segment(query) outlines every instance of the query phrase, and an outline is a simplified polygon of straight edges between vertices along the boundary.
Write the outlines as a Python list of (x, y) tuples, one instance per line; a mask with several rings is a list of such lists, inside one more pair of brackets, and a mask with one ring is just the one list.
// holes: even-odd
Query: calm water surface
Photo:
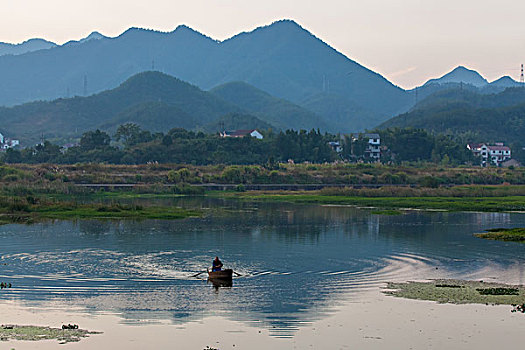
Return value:
[[(198, 320), (210, 315), (219, 315), (237, 321), (267, 327), (273, 336), (290, 337), (302, 325), (319, 319), (337, 310), (341, 302), (359, 298), (364, 291), (379, 290), (385, 281), (436, 278), (492, 279), (505, 282), (524, 283), (525, 244), (484, 241), (471, 235), (492, 227), (525, 227), (525, 214), (416, 212), (395, 216), (374, 215), (370, 211), (347, 207), (232, 202), (197, 199), (193, 200), (181, 199), (176, 205), (204, 208), (209, 214), (204, 218), (175, 221), (107, 222), (95, 221), (57, 222), (32, 225), (6, 225), (0, 227), (0, 280), (13, 283), (14, 288), (1, 290), (0, 300), (16, 300), (27, 305), (63, 308), (82, 308), (94, 313), (116, 312), (122, 315), (124, 322), (141, 323), (164, 319), (180, 323)], [(219, 255), (226, 265), (244, 276), (234, 279), (232, 288), (216, 288), (205, 280), (189, 277), (210, 265), (214, 255)]]

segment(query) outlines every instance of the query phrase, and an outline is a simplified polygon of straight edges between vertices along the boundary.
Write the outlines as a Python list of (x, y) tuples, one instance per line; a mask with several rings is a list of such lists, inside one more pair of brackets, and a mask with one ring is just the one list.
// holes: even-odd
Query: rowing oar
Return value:
[(244, 275), (238, 273), (234, 271), (232, 272), (234, 273), (239, 277)]
[(196, 274), (191, 276), (192, 277), (196, 277), (205, 272), (207, 272), (207, 270), (203, 270), (205, 271), (202, 271)]

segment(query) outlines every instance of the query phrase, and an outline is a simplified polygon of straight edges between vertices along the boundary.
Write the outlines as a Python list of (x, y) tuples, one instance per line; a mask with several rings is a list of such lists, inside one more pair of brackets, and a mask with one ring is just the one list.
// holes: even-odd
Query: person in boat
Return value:
[(212, 263), (212, 271), (221, 271), (221, 270), (223, 266), (222, 262), (221, 262), (217, 256), (216, 256)]

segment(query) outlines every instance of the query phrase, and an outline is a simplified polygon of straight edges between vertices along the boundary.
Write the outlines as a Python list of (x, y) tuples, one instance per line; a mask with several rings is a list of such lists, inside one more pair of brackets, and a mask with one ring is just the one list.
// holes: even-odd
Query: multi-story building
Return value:
[(363, 137), (368, 138), (368, 144), (367, 148), (365, 152), (369, 157), (374, 159), (379, 160), (381, 156), (381, 150), (380, 148), (381, 144), (380, 139), (380, 135), (376, 133), (367, 133), (363, 135), (365, 136)]
[(364, 150), (364, 154), (365, 158), (371, 159), (379, 161), (381, 156), (381, 144), (380, 135), (376, 133), (366, 133), (362, 134), (351, 134), (352, 142), (356, 142), (360, 139), (366, 142), (366, 147)]
[(471, 144), (467, 145), (467, 148), (472, 151), (475, 156), (479, 156), (481, 159), (481, 165), (486, 166), (490, 164), (497, 166), (506, 161), (511, 159), (511, 149), (507, 146), (502, 143), (495, 143), (494, 145), (484, 144)]

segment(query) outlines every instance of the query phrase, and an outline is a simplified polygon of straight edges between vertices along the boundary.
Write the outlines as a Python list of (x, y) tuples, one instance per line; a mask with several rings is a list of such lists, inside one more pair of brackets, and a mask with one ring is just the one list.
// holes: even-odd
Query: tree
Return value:
[(80, 146), (82, 150), (87, 151), (105, 148), (110, 145), (111, 138), (108, 134), (97, 129), (96, 131), (89, 131), (83, 134), (80, 141)]
[(133, 146), (137, 144), (151, 141), (153, 137), (149, 131), (143, 131), (138, 124), (131, 123), (125, 123), (127, 124), (120, 125), (116, 132), (114, 136), (116, 141), (123, 141), (124, 145), (128, 147)]

